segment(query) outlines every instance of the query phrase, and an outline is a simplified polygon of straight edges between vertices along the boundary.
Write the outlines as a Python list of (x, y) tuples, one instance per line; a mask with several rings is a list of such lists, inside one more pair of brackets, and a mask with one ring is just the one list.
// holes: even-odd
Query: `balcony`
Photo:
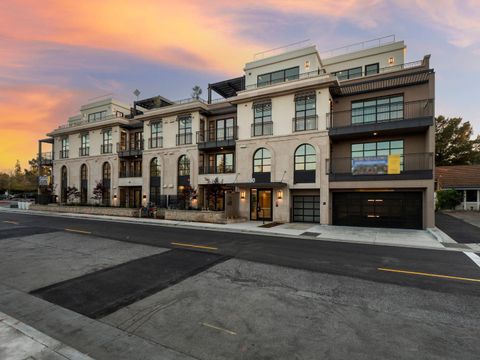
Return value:
[(111, 154), (113, 150), (113, 144), (109, 143), (111, 144), (102, 144), (101, 147), (101, 154)]
[(154, 138), (149, 138), (149, 149), (160, 148), (164, 147), (163, 146), (163, 137), (152, 137)]
[(384, 180), (393, 180), (432, 179), (433, 175), (434, 153), (413, 153), (401, 155), (400, 166), (400, 174), (388, 174), (388, 156), (382, 156), (359, 158), (346, 157), (327, 159), (327, 169), (330, 182), (335, 181), (361, 181)]
[(176, 144), (177, 146), (182, 145), (192, 144), (192, 133), (182, 133), (176, 135)]
[(129, 144), (123, 143), (117, 143), (117, 152), (119, 157), (134, 157), (141, 156), (144, 148), (144, 144), (143, 140), (139, 140)]
[(237, 140), (238, 129), (237, 125), (232, 127), (220, 128), (213, 130), (198, 131), (196, 135), (197, 135), (197, 140), (198, 148), (202, 150), (236, 146), (235, 145), (235, 141)]
[(297, 117), (292, 119), (292, 132), (297, 132), (313, 130), (317, 130), (318, 128), (317, 123), (318, 115), (312, 115), (314, 116), (301, 117)]
[(269, 121), (271, 122), (256, 123), (252, 124), (251, 127), (251, 135), (252, 137), (261, 136), (273, 135), (273, 122)]
[(89, 156), (89, 147), (80, 147), (79, 150), (79, 156)]
[(60, 153), (60, 159), (64, 159), (69, 158), (69, 150), (61, 150)]
[(52, 166), (53, 164), (53, 156), (52, 152), (45, 152), (38, 154), (39, 164), (43, 166)]
[(327, 113), (327, 126), (329, 129), (329, 136), (333, 139), (343, 139), (361, 137), (375, 133), (390, 134), (408, 133), (426, 131), (428, 127), (434, 125), (434, 99), (425, 99), (421, 100), (401, 103), (399, 106), (386, 112), (381, 112), (381, 104), (371, 108), (363, 108), (364, 113), (363, 118), (357, 116), (357, 120), (352, 122), (352, 110), (342, 111)]
[(137, 170), (129, 169), (124, 169), (119, 171), (119, 178), (133, 178), (142, 177), (142, 173), (141, 169), (135, 169)]
[(203, 165), (199, 166), (199, 174), (230, 174), (234, 173), (234, 167), (233, 165), (213, 166), (201, 166)]

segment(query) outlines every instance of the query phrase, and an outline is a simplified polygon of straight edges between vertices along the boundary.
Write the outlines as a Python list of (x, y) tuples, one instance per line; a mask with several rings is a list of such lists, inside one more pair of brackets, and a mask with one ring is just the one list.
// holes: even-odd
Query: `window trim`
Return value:
[[(260, 147), (254, 152), (253, 157), (253, 164), (252, 173), (271, 173), (272, 162), (272, 158), (270, 150), (264, 147)], [(255, 160), (259, 160), (261, 161), (260, 168), (261, 166), (261, 171), (255, 171), (256, 163), (255, 165)], [(268, 157), (263, 157), (263, 150), (267, 151), (268, 153)], [(262, 151), (262, 157), (257, 159), (256, 159), (256, 155)], [(264, 171), (264, 168), (268, 166), (269, 168), (270, 166), (270, 171)], [(268, 164), (264, 164), (266, 160), (268, 160)]]
[[(364, 70), (364, 75), (366, 76), (371, 75), (378, 74), (380, 70), (379, 62), (376, 63), (368, 64), (365, 65)], [(376, 66), (376, 72), (372, 73), (368, 73), (368, 72), (367, 68), (371, 66)]]
[[(279, 70), (265, 73), (257, 75), (257, 87), (261, 87), (284, 82), (298, 79), (300, 76), (300, 66), (296, 66), (288, 68)], [(290, 76), (287, 80), (286, 72), (295, 69), (299, 71), (296, 75)], [(283, 76), (280, 78), (278, 78), (282, 80), (277, 80), (273, 81), (272, 78), (272, 74), (283, 73)], [(264, 76), (269, 76), (269, 80), (261, 82), (260, 83), (259, 78)]]
[[(340, 81), (358, 78), (363, 77), (362, 66), (357, 66), (359, 67), (355, 67), (337, 71), (332, 73), (332, 75), (336, 76)], [(357, 70), (360, 69), (360, 71), (359, 76), (352, 77), (350, 73), (353, 70)], [(342, 77), (337, 74), (342, 73), (343, 73), (346, 72), (346, 77)]]
[[(393, 121), (398, 120), (403, 120), (405, 117), (405, 98), (404, 93), (398, 93), (385, 96), (375, 97), (368, 98), (351, 101), (350, 106), (351, 125), (373, 124), (377, 123)], [(375, 112), (365, 114), (365, 109), (373, 108), (373, 106), (365, 106), (354, 108), (354, 104), (364, 103), (374, 101), (375, 101)], [(379, 112), (378, 108), (382, 106), (386, 106), (388, 104), (378, 104), (378, 100), (384, 100), (389, 99), (388, 105), (389, 109), (388, 111), (383, 111)], [(365, 121), (365, 115), (375, 115), (375, 121)], [(383, 119), (378, 119), (379, 114), (386, 114), (389, 113), (389, 117), (387, 120)], [(392, 110), (392, 104), (402, 104), (401, 109), (396, 110)], [(392, 118), (391, 114), (400, 111), (402, 112), (402, 116), (398, 117)], [(401, 97), (402, 101), (395, 102), (391, 103), (391, 98)], [(362, 117), (362, 122), (354, 122), (354, 117)], [(354, 115), (354, 111), (362, 109), (362, 114)]]

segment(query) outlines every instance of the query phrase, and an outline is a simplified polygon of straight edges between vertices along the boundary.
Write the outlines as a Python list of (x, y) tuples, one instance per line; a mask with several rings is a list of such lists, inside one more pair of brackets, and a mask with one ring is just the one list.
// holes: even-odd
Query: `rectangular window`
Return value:
[(294, 127), (294, 131), (298, 131), (313, 130), (317, 128), (316, 119), (316, 97), (314, 93), (310, 95), (300, 96), (295, 98), (295, 112)]
[[(218, 153), (216, 154), (209, 154), (207, 158), (201, 157), (200, 160), (200, 165), (201, 173), (209, 174), (234, 173), (234, 153)], [(208, 162), (203, 164), (204, 159)]]
[(373, 123), (387, 121), (399, 120), (403, 119), (404, 101), (403, 95), (395, 95), (393, 96), (357, 101), (351, 103), (351, 120), (352, 124), (358, 124)]
[(375, 64), (370, 64), (365, 66), (365, 74), (366, 76), (379, 73), (379, 63), (373, 63)]
[(164, 122), (160, 121), (159, 122), (151, 123), (151, 133), (150, 148), (159, 148), (163, 146), (163, 123)]
[(252, 126), (252, 136), (272, 135), (273, 133), (272, 110), (272, 103), (264, 103), (262, 104), (258, 104), (253, 106), (254, 114), (254, 123)]
[(359, 143), (351, 145), (351, 158), (360, 158), (373, 157), (386, 156), (394, 154), (400, 154), (400, 168), (403, 172), (404, 158), (404, 140), (391, 140), (389, 141), (385, 141), (365, 143)]
[(104, 119), (106, 118), (106, 111), (102, 111), (94, 113), (88, 115), (88, 122), (92, 122)]
[(291, 80), (299, 79), (299, 66), (291, 68), (277, 71), (259, 75), (257, 77), (257, 86), (260, 87), (283, 82)]
[(191, 144), (192, 142), (192, 119), (190, 115), (186, 116), (182, 116), (178, 117), (178, 128), (177, 141), (177, 145)]
[(469, 202), (477, 202), (477, 190), (466, 190), (466, 201)]
[(63, 138), (61, 143), (62, 151), (68, 151), (69, 149), (69, 138), (67, 137), (68, 138)]
[(88, 133), (86, 134), (82, 134), (81, 137), (81, 147), (84, 148), (88, 148), (89, 146), (89, 135)]
[(333, 73), (334, 77), (335, 75), (340, 80), (345, 80), (350, 79), (357, 78), (362, 76), (362, 67), (355, 67), (357, 68), (353, 68), (339, 71)]
[(111, 153), (112, 151), (112, 130), (110, 129), (103, 131), (103, 136), (102, 153)]

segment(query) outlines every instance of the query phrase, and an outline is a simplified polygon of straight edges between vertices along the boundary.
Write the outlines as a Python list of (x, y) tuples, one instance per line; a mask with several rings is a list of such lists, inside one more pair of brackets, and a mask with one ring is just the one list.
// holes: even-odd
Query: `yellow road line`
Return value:
[(204, 326), (208, 327), (221, 331), (225, 332), (231, 335), (237, 335), (237, 333), (233, 331), (228, 330), (217, 326), (202, 322), (200, 324)]
[(3, 221), (3, 223), (6, 223), (18, 225), (19, 223), (20, 222), (10, 221)]
[(199, 245), (189, 244), (183, 243), (171, 242), (171, 245), (181, 246), (186, 247), (197, 248), (201, 249), (214, 250), (218, 250), (218, 248), (214, 247)]
[(383, 271), (397, 273), (401, 273), (405, 274), (432, 277), (448, 279), (456, 280), (460, 280), (474, 282), (480, 282), (480, 279), (469, 278), (453, 276), (446, 275), (436, 274), (427, 273), (410, 271), (394, 269), (384, 268), (379, 268), (376, 270)]
[(91, 232), (82, 230), (72, 229), (65, 228), (64, 230), (70, 232), (80, 233), (85, 234), (91, 234)]

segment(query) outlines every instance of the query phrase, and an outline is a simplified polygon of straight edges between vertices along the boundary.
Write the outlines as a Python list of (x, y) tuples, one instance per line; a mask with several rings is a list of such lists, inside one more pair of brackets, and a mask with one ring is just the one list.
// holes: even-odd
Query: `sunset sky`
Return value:
[(392, 34), (407, 43), (407, 61), (419, 60), (427, 53), (432, 55), (431, 63), (436, 72), (436, 114), (462, 117), (472, 123), (476, 133), (480, 132), (479, 84), (480, 80), (480, 0), (400, 0), (396, 1), (368, 0), (276, 0), (202, 1), (122, 0), (72, 1), (50, 0), (1, 0), (0, 5), (0, 131), (0, 170), (12, 169), (17, 158), (26, 166), (27, 160), (36, 156), (37, 140), (78, 112), (80, 105), (95, 97), (110, 93), (129, 104), (134, 98), (132, 91), (138, 88), (142, 97), (161, 95), (174, 100), (190, 96), (192, 86), (199, 84), (206, 94), (207, 83), (242, 75), (243, 63), (252, 60), (254, 53), (309, 38), (321, 52), (352, 43)]

